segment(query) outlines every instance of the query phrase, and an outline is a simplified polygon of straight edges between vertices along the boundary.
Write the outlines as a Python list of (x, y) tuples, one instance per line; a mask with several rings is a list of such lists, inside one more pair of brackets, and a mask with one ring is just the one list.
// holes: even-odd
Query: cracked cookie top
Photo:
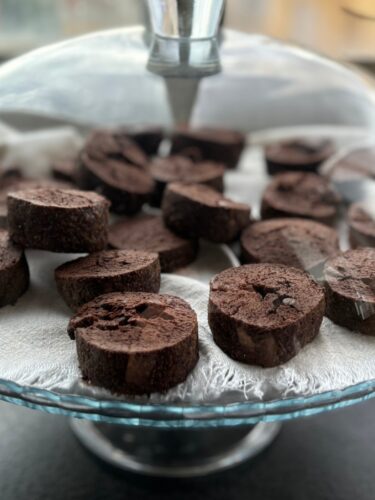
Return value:
[(112, 293), (100, 296), (82, 307), (70, 321), (68, 329), (69, 335), (73, 338), (78, 336), (98, 348), (115, 352), (144, 352), (157, 351), (166, 347), (174, 345), (184, 340), (197, 330), (197, 321), (196, 314), (186, 302), (178, 297), (148, 293), (129, 293)]
[(328, 260), (325, 266), (324, 274), (327, 285), (335, 293), (358, 304), (365, 303), (375, 304), (375, 248), (359, 248), (354, 250), (349, 250), (339, 255)]
[(282, 265), (264, 264), (254, 264), (226, 270), (215, 277), (211, 283), (210, 302), (225, 314), (230, 316), (239, 321), (254, 327), (259, 327), (260, 331), (268, 329), (282, 328), (304, 317), (324, 302), (324, 292), (321, 286), (315, 283), (304, 271)]

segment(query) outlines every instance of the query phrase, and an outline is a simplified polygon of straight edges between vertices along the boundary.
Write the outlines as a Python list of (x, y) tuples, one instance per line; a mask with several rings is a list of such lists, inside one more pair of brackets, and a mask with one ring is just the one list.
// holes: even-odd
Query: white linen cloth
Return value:
[[(207, 320), (208, 285), (185, 277), (173, 275), (163, 275), (161, 292), (180, 296), (189, 302), (198, 315), (199, 324), (200, 354), (199, 362), (186, 381), (165, 394), (153, 394), (149, 400), (153, 402), (182, 401), (186, 403), (207, 403), (219, 400), (227, 402), (233, 401), (277, 399), (293, 395), (311, 395), (324, 391), (341, 389), (371, 379), (375, 379), (375, 338), (350, 332), (335, 325), (328, 319), (324, 319), (319, 336), (293, 359), (280, 367), (266, 369), (246, 365), (233, 361), (220, 350), (213, 341)], [(54, 285), (53, 271), (55, 267), (73, 256), (35, 251), (31, 251), (27, 254), (30, 264), (32, 280), (30, 289), (15, 305), (0, 309), (0, 378), (12, 381), (21, 385), (57, 392), (113, 399), (108, 391), (93, 387), (81, 381), (74, 342), (69, 339), (66, 330), (71, 312), (64, 304)]]

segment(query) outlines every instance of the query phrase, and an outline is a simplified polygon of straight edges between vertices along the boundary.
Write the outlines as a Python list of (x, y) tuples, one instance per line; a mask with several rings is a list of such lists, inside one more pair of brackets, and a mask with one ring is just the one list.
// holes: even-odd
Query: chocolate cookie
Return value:
[(11, 242), (7, 231), (0, 229), (0, 307), (3, 307), (7, 305), (14, 304), (20, 296), (24, 294), (28, 288), (29, 284), (29, 271), (27, 262), (23, 250), (19, 247)]
[(209, 128), (205, 128), (189, 129), (184, 127), (180, 127), (173, 133), (172, 137), (171, 154), (178, 154), (189, 148), (197, 148), (201, 153), (202, 159), (214, 161), (225, 165), (229, 168), (235, 168), (239, 161), (240, 157), (245, 145), (245, 137), (242, 133), (232, 130)]
[(266, 146), (265, 151), (265, 157), (268, 173), (273, 175), (287, 171), (317, 172), (319, 166), (331, 156), (335, 153), (334, 145), (331, 140), (323, 139), (305, 138), (307, 139), (297, 139), (284, 141)]
[(109, 202), (101, 196), (92, 192), (84, 192), (76, 190), (68, 190), (48, 188), (41, 188), (14, 192), (8, 194), (8, 222), (11, 239), (24, 247), (66, 253), (95, 252), (103, 249), (107, 246), (108, 214)]
[(267, 367), (275, 366), (286, 362), (297, 354), (301, 348), (314, 339), (319, 332), (325, 309), (324, 290), (304, 272), (298, 269), (274, 264), (253, 264), (226, 270), (215, 277), (211, 283), (208, 318), (215, 342), (224, 352), (237, 361)]
[(337, 216), (338, 207), (340, 202), (340, 197), (336, 191), (332, 188), (327, 180), (315, 174), (295, 172), (289, 172), (275, 176), (263, 194), (261, 210), (261, 214), (264, 219), (279, 217), (299, 217), (313, 219), (326, 224), (332, 224)]
[(234, 202), (211, 188), (200, 184), (171, 183), (167, 187), (163, 198), (162, 207), (164, 220), (167, 226), (177, 234), (189, 238), (204, 238), (213, 242), (220, 243), (230, 242), (238, 238), (242, 230), (250, 223), (250, 207), (245, 204)]
[(98, 130), (93, 132), (88, 139), (83, 150), (86, 155), (93, 160), (99, 161), (114, 160), (125, 165), (125, 166), (129, 164), (144, 168), (148, 166), (148, 158), (135, 141), (130, 138), (127, 131), (124, 129), (118, 129), (116, 130)]
[(247, 227), (242, 234), (241, 239), (242, 261), (250, 263), (269, 263), (282, 264), (302, 269), (307, 271), (317, 278), (321, 277), (325, 261), (340, 251), (339, 244), (339, 239), (337, 231), (327, 226), (310, 220), (294, 218), (280, 218), (257, 222)]
[(162, 272), (172, 272), (177, 269), (188, 265), (195, 260), (198, 249), (198, 245), (197, 241), (184, 239), (179, 237), (166, 228), (162, 219), (160, 216), (142, 214), (134, 218), (123, 220), (109, 227), (109, 243), (112, 248), (123, 249), (131, 249), (158, 253)]
[(89, 255), (64, 264), (55, 270), (55, 279), (59, 292), (69, 307), (75, 310), (82, 305), (101, 295), (112, 292), (158, 292), (160, 287), (160, 266), (158, 254), (129, 250), (108, 250)]
[(349, 239), (352, 248), (363, 247), (375, 247), (375, 205), (373, 204), (357, 203), (350, 206), (347, 219), (349, 227)]
[(150, 156), (156, 155), (158, 152), (161, 143), (164, 137), (164, 132), (162, 128), (158, 127), (151, 127), (151, 126), (133, 130), (129, 130), (128, 134), (131, 139), (141, 148), (143, 152)]
[(326, 287), (327, 305), (326, 315), (334, 322), (343, 327), (369, 335), (375, 335), (375, 249), (371, 248), (359, 248), (354, 250), (350, 250), (327, 261), (325, 267), (324, 275)]
[(130, 293), (114, 293), (100, 296), (82, 307), (69, 323), (68, 332), (71, 337), (76, 339), (78, 358), (83, 377), (91, 383), (106, 388), (115, 393), (130, 394), (145, 394), (164, 391), (184, 381), (198, 361), (198, 326), (196, 314), (186, 302), (179, 298), (171, 296), (146, 293)]
[(72, 189), (75, 187), (69, 183), (55, 180), (45, 179), (29, 179), (13, 177), (7, 177), (7, 178), (0, 180), (0, 228), (7, 228), (8, 225), (7, 218), (8, 211), (7, 206), (7, 199), (8, 193), (29, 189), (50, 188)]
[(175, 155), (169, 157), (156, 159), (150, 166), (150, 172), (156, 184), (152, 202), (153, 206), (160, 206), (163, 195), (166, 185), (172, 182), (179, 182), (199, 183), (207, 185), (218, 191), (223, 192), (223, 179), (225, 167), (217, 163), (206, 161), (195, 163), (190, 159), (182, 156)]
[(95, 190), (103, 195), (111, 201), (111, 210), (116, 213), (129, 215), (134, 214), (140, 210), (143, 204), (149, 200), (154, 190), (154, 183), (149, 173), (138, 167), (111, 159), (101, 160), (96, 160), (89, 156), (86, 152), (82, 152), (80, 159), (80, 163), (78, 175), (78, 184), (82, 189)]

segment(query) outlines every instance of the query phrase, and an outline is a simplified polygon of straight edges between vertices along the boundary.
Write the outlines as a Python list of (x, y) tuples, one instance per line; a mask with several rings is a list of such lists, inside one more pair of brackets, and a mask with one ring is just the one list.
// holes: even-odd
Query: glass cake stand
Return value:
[(187, 477), (207, 474), (231, 467), (258, 454), (270, 444), (277, 435), (282, 421), (309, 416), (362, 402), (375, 396), (375, 379), (341, 390), (326, 392), (315, 396), (292, 398), (262, 402), (219, 403), (206, 405), (172, 404), (157, 405), (151, 404), (138, 404), (131, 401), (116, 401), (93, 399), (72, 394), (61, 394), (30, 387), (23, 387), (6, 380), (0, 380), (0, 400), (49, 413), (71, 417), (71, 428), (83, 445), (100, 458), (119, 468), (149, 475), (171, 477)]
[[(320, 56), (258, 35), (247, 35), (227, 30), (217, 33), (224, 3), (220, 0), (148, 0), (154, 34), (141, 27), (114, 30), (93, 34), (37, 50), (0, 67), (0, 117), (14, 124), (23, 115), (21, 127), (32, 127), (38, 115), (38, 127), (51, 123), (77, 123), (80, 127), (155, 124), (169, 128), (176, 123), (188, 122), (192, 125), (208, 125), (234, 128), (252, 134), (253, 139), (263, 132), (284, 127), (298, 132), (302, 126), (320, 131), (322, 127), (356, 131), (358, 136), (375, 133), (375, 100), (372, 81), (364, 75)], [(118, 467), (140, 473), (165, 476), (191, 476), (205, 474), (233, 466), (257, 454), (273, 441), (279, 430), (282, 421), (312, 415), (361, 402), (375, 395), (375, 379), (341, 389), (312, 395), (259, 401), (223, 399), (205, 404), (177, 403), (160, 404), (140, 403), (130, 399), (90, 398), (78, 394), (49, 391), (38, 388), (37, 376), (34, 385), (24, 386), (0, 377), (0, 398), (8, 402), (51, 413), (72, 417), (71, 426), (78, 439), (97, 456)]]

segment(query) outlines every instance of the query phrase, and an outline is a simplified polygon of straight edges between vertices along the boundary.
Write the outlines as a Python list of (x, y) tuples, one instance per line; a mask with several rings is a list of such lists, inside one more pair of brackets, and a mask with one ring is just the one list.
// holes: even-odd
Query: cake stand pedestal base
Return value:
[(167, 477), (190, 477), (206, 475), (235, 466), (255, 456), (265, 449), (274, 439), (279, 432), (281, 424), (277, 423), (266, 424), (262, 423), (249, 427), (189, 429), (167, 429), (136, 427), (130, 427), (100, 423), (83, 420), (71, 419), (71, 426), (74, 433), (81, 443), (96, 456), (115, 467), (125, 470), (145, 475)]

